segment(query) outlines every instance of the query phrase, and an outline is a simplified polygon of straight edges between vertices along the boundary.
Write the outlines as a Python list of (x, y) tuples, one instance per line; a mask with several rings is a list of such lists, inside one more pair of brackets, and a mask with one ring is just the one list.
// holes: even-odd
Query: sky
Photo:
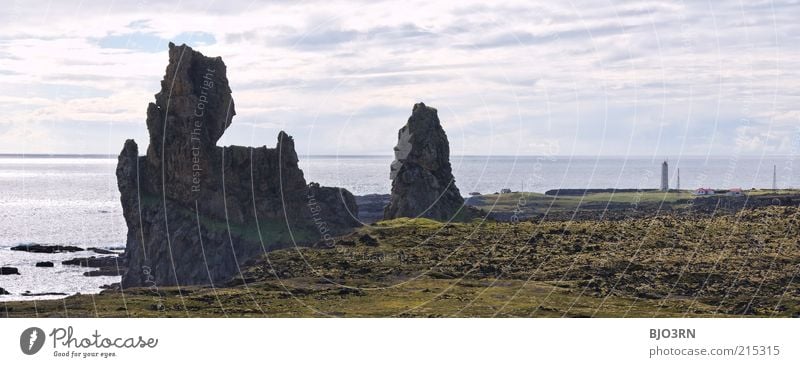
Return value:
[(413, 104), (420, 101), (437, 108), (455, 155), (607, 155), (675, 157), (685, 155), (797, 155), (800, 144), (800, 0), (787, 1), (431, 1), (45, 1), (4, 1), (0, 26), (0, 153), (118, 154), (126, 137), (146, 145), (145, 113), (165, 72), (168, 42), (186, 43), (207, 56), (221, 56), (226, 63), (237, 114), (219, 145), (274, 146), (280, 129), (295, 137), (298, 154), (392, 154), (399, 130), (409, 117)]

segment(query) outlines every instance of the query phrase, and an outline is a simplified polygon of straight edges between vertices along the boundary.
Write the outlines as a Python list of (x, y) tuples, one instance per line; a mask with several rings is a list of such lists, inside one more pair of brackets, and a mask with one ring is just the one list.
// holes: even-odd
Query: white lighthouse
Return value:
[(777, 191), (777, 180), (776, 169), (776, 165), (774, 165), (773, 168), (773, 178), (772, 189), (773, 191)]
[(668, 191), (669, 187), (668, 180), (668, 164), (666, 160), (662, 163), (661, 179), (661, 183), (660, 190), (664, 192)]

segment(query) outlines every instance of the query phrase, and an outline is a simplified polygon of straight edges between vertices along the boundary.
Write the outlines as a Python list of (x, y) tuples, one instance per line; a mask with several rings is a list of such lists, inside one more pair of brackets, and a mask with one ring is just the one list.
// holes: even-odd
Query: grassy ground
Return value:
[(423, 317), (648, 317), (800, 316), (800, 288), (796, 282), (800, 261), (800, 210), (793, 207), (768, 207), (721, 216), (662, 215), (613, 221), (596, 220), (505, 223), (475, 221), (468, 223), (446, 224), (424, 219), (403, 219), (381, 222), (340, 239), (333, 248), (303, 248), (274, 251), (249, 265), (240, 277), (223, 286), (108, 291), (96, 296), (82, 295), (54, 301), (5, 303), (0, 309), (6, 316), (133, 317), (216, 317), (235, 316), (308, 317), (331, 316), (359, 317), (392, 316)]
[[(253, 283), (246, 287), (242, 286), (215, 289), (193, 287), (182, 289), (179, 297), (177, 288), (161, 289), (158, 293), (147, 290), (133, 290), (125, 292), (125, 298), (120, 294), (107, 294), (92, 296), (74, 296), (61, 301), (20, 302), (10, 303), (0, 310), (12, 317), (563, 317), (651, 317), (658, 310), (658, 316), (683, 316), (691, 303), (686, 300), (669, 301), (664, 304), (653, 300), (636, 300), (624, 297), (612, 296), (606, 299), (594, 297), (580, 297), (579, 289), (572, 289), (569, 283), (527, 282), (516, 280), (453, 280), (423, 278), (404, 282), (392, 287), (368, 290), (354, 290), (321, 283), (316, 279), (294, 279), (283, 282), (271, 281)], [(713, 313), (713, 307), (701, 304), (691, 310), (691, 316)]]
[[(664, 214), (690, 210), (695, 203), (696, 199), (708, 201), (729, 198), (724, 194), (697, 197), (689, 190), (670, 190), (669, 192), (651, 191), (629, 192), (609, 192), (591, 193), (581, 196), (562, 195), (556, 196), (526, 192), (516, 192), (505, 194), (491, 194), (470, 198), (467, 203), (487, 212), (495, 213), (497, 218), (508, 220), (515, 212), (517, 217), (526, 218), (567, 220), (571, 219), (578, 220), (597, 218), (616, 219), (630, 217), (645, 217), (660, 213)], [(767, 197), (800, 197), (800, 190), (746, 190), (750, 202)]]
[(551, 196), (538, 193), (518, 192), (506, 194), (497, 194), (481, 195), (479, 208), (485, 209), (493, 205), (499, 211), (510, 211), (519, 206), (533, 209), (536, 213), (544, 213), (548, 210), (574, 210), (580, 206), (601, 207), (607, 205), (618, 205), (623, 204), (631, 206), (641, 203), (653, 204), (657, 203), (674, 204), (681, 200), (687, 200), (693, 197), (689, 191), (675, 192), (635, 192), (613, 193), (593, 193), (582, 196)]

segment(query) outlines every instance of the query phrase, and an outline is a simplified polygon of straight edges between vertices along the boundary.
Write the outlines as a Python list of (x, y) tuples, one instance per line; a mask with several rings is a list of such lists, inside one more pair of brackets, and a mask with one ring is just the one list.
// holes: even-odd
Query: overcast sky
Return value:
[(186, 43), (208, 56), (221, 56), (225, 62), (238, 113), (220, 144), (273, 146), (280, 129), (295, 137), (299, 154), (391, 154), (400, 127), (405, 123), (415, 102), (422, 101), (437, 108), (455, 154), (643, 155), (647, 156), (797, 154), (800, 144), (800, 1), (529, 1), (487, 5), (488, 1), (308, 2), (280, 1), (59, 1), (4, 1), (0, 23), (0, 153), (118, 153), (127, 137), (146, 145), (145, 112), (165, 72), (168, 42)]

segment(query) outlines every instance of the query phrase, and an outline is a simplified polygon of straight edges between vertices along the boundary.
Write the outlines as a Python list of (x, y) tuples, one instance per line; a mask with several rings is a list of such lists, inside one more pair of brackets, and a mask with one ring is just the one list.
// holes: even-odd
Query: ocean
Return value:
[[(0, 266), (13, 266), (19, 268), (21, 275), (0, 275), (0, 286), (11, 292), (11, 296), (0, 296), (0, 301), (39, 298), (58, 298), (58, 296), (29, 297), (18, 295), (23, 292), (98, 293), (101, 285), (118, 282), (120, 277), (84, 277), (82, 273), (91, 269), (60, 265), (60, 261), (74, 257), (94, 255), (89, 253), (57, 254), (32, 254), (9, 250), (14, 245), (32, 243), (115, 249), (123, 247), (127, 230), (122, 215), (115, 177), (116, 158), (93, 156), (30, 156), (0, 155)], [(559, 188), (659, 188), (662, 158), (639, 157), (453, 156), (451, 160), (457, 185), (464, 197), (475, 191), (483, 194), (498, 192), (503, 188), (536, 192)], [(669, 159), (670, 187), (675, 189), (679, 167), (682, 190), (701, 187), (724, 188), (772, 188), (774, 167), (779, 188), (800, 188), (800, 176), (794, 168), (796, 157), (792, 156), (746, 157), (678, 157)], [(302, 156), (300, 165), (308, 182), (318, 182), (323, 185), (344, 187), (357, 195), (390, 192), (389, 172), (390, 156)], [(56, 262), (55, 268), (35, 268), (35, 262), (48, 260)]]
[[(464, 197), (475, 191), (484, 194), (498, 192), (502, 189), (543, 193), (547, 190), (561, 188), (659, 188), (663, 158), (636, 157), (498, 156), (453, 156), (451, 162), (457, 185)], [(800, 187), (800, 166), (793, 168), (799, 158), (795, 156), (782, 156), (758, 157), (742, 157), (682, 157), (668, 160), (671, 189), (675, 188), (678, 167), (682, 189), (695, 189), (701, 187), (724, 189), (736, 187), (745, 188), (772, 188), (774, 165), (779, 188)], [(389, 175), (390, 156), (310, 156), (301, 158), (300, 166), (303, 170), (307, 181), (315, 181), (327, 186), (345, 187), (356, 195), (376, 193), (389, 193), (391, 186)]]
[[(56, 254), (38, 254), (9, 250), (14, 245), (32, 243), (89, 247), (117, 248), (125, 245), (126, 226), (122, 217), (115, 177), (116, 159), (57, 157), (52, 158), (7, 156), (0, 159), (0, 266), (11, 266), (19, 269), (20, 275), (0, 275), (0, 287), (12, 294), (0, 297), (0, 301), (57, 298), (64, 296), (20, 296), (25, 290), (34, 293), (99, 293), (101, 285), (118, 282), (120, 277), (85, 277), (82, 273), (94, 269), (61, 265), (61, 261), (77, 257), (98, 256), (90, 251)], [(56, 265), (52, 268), (36, 268), (35, 263), (40, 261), (51, 261)]]

